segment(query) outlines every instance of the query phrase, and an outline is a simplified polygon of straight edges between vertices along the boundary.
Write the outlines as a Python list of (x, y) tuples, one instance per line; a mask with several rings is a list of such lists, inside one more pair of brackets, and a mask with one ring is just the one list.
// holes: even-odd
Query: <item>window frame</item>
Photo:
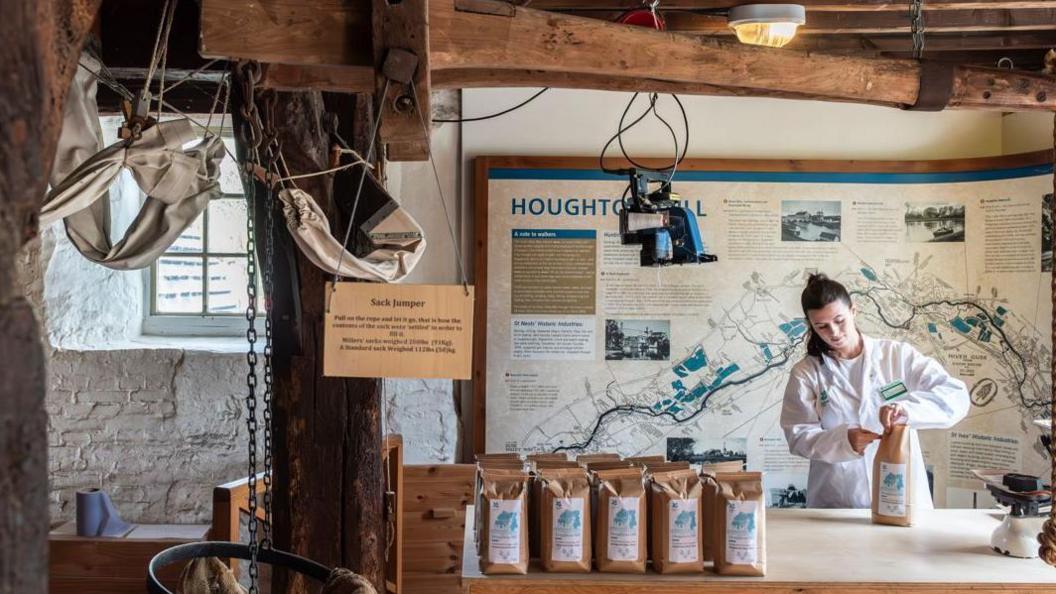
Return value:
[[(143, 314), (141, 334), (146, 336), (207, 337), (229, 337), (245, 335), (248, 325), (245, 310), (227, 314), (208, 312), (209, 270), (208, 262), (212, 258), (247, 258), (247, 252), (210, 252), (208, 243), (209, 223), (209, 206), (208, 204), (202, 214), (202, 252), (165, 252), (142, 271), (143, 296), (142, 300)], [(161, 313), (157, 312), (157, 289), (158, 261), (166, 257), (181, 257), (196, 258), (202, 260), (202, 310), (196, 313), (183, 312)], [(256, 320), (259, 324), (263, 297), (261, 273), (258, 265), (256, 273), (258, 315)], [(219, 200), (246, 200), (245, 193), (221, 192), (219, 196), (210, 199), (210, 205)], [(234, 141), (232, 128), (226, 126), (220, 131), (222, 139)]]

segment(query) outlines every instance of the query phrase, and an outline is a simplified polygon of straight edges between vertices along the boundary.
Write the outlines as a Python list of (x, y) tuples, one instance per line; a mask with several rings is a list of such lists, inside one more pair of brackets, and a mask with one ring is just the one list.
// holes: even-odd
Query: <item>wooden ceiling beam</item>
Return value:
[[(991, 10), (1050, 9), (1054, 7), (1054, 0), (945, 0), (935, 1), (929, 0), (923, 3), (924, 12), (952, 10)], [(796, 0), (796, 3), (804, 6), (808, 12), (873, 12), (892, 11), (909, 12), (910, 2), (896, 2), (872, 0)], [(535, 9), (553, 11), (615, 11), (620, 12), (643, 7), (641, 0), (532, 0), (530, 6)], [(762, 3), (758, 0), (663, 0), (660, 6), (661, 11), (727, 9), (738, 5)]]
[[(1056, 8), (1011, 11), (1007, 10), (937, 11), (928, 13), (925, 17), (925, 34), (980, 32), (1043, 31), (1056, 31)], [(827, 12), (807, 15), (806, 24), (799, 28), (799, 35), (882, 34), (911, 34), (911, 28), (908, 12), (886, 12), (860, 13)], [(690, 12), (670, 11), (663, 14), (669, 32), (710, 35), (734, 35), (725, 16), (699, 14)], [(561, 13), (614, 22), (620, 16), (619, 12), (590, 11)]]
[[(954, 52), (976, 50), (986, 51), (994, 50), (1045, 49), (1056, 47), (1056, 32), (1031, 32), (1027, 33), (1005, 34), (1000, 33), (943, 35), (929, 34), (926, 38), (925, 52), (931, 53)], [(910, 35), (858, 35), (800, 36), (794, 39), (785, 49), (831, 52), (838, 51), (876, 51), (887, 52), (912, 51), (912, 39)]]
[[(913, 105), (917, 100), (922, 66), (916, 61), (903, 59), (873, 59), (775, 50), (722, 41), (621, 26), (597, 20), (541, 11), (488, 0), (430, 0), (429, 5), (430, 60), (432, 77), (440, 81), (445, 71), (506, 73), (491, 76), (493, 86), (503, 86), (536, 75), (540, 87), (552, 76), (588, 76), (593, 88), (612, 88), (631, 80), (653, 80), (669, 85), (671, 91), (716, 87), (746, 94), (889, 105)], [(1016, 111), (1056, 109), (1056, 80), (1037, 74), (960, 65), (954, 69), (954, 85), (947, 107)], [(238, 47), (239, 56), (295, 64), (319, 65), (318, 56), (340, 56), (349, 50), (341, 45), (342, 35), (306, 39), (286, 54), (275, 56), (276, 40), (252, 33), (270, 25), (246, 18), (224, 22), (223, 39), (243, 39), (246, 43)], [(300, 10), (290, 14), (302, 23), (331, 19), (324, 6), (334, 0), (300, 0)], [(203, 47), (216, 47), (217, 26), (203, 23)], [(216, 13), (214, 6), (228, 6), (233, 0), (203, 0), (203, 18)], [(330, 65), (360, 66), (366, 61), (363, 56), (350, 56), (346, 62), (336, 58)], [(459, 87), (459, 81), (451, 76), (444, 83)], [(341, 74), (350, 81), (361, 75)], [(271, 19), (257, 10), (257, 19)]]

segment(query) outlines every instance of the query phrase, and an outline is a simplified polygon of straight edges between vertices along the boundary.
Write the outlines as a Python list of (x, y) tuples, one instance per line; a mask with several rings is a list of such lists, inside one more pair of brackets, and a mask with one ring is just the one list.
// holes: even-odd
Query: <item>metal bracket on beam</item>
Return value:
[(379, 143), (385, 144), (389, 160), (426, 160), (428, 156), (430, 121), (430, 101), (428, 0), (402, 0), (394, 4), (387, 0), (372, 0), (376, 83), (376, 94), (381, 111), (381, 125)]
[(920, 62), (919, 89), (915, 104), (903, 106), (904, 110), (921, 111), (941, 111), (948, 106), (953, 91), (954, 65), (927, 60)]

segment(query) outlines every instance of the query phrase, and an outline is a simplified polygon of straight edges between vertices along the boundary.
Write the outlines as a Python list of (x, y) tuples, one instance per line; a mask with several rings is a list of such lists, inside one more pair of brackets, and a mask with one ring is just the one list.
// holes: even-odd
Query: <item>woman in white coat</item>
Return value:
[[(971, 402), (964, 383), (948, 374), (939, 363), (904, 342), (863, 337), (855, 325), (855, 308), (845, 287), (819, 273), (810, 277), (800, 299), (809, 327), (807, 355), (793, 367), (785, 392), (780, 422), (792, 453), (810, 459), (807, 499), (807, 507), (868, 508), (871, 504), (871, 482), (873, 460), (880, 435), (895, 424), (907, 424), (911, 430), (913, 483), (915, 509), (929, 509), (933, 506), (916, 429), (949, 428), (966, 416)], [(887, 402), (884, 395), (901, 394)]]

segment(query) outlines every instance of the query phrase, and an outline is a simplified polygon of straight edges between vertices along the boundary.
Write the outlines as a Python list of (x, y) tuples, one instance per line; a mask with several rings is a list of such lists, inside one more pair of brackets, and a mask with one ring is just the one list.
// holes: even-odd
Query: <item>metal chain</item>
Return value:
[(259, 162), (259, 148), (262, 137), (254, 95), (254, 85), (260, 81), (260, 66), (254, 62), (243, 62), (238, 65), (241, 74), (243, 102), (241, 109), (243, 120), (241, 128), (246, 157), (242, 173), (247, 194), (247, 290), (248, 303), (245, 315), (248, 325), (246, 336), (248, 344), (247, 359), (248, 368), (246, 397), (248, 442), (248, 521), (250, 560), (248, 572), (250, 580), (249, 594), (258, 594), (258, 566), (256, 472), (257, 463), (256, 440), (257, 423), (256, 414), (257, 400), (256, 393), (257, 379), (256, 374), (257, 356), (255, 350), (257, 335), (255, 327), (257, 293), (256, 288), (256, 255), (254, 169)]
[(262, 138), (267, 156), (266, 181), (265, 249), (263, 279), (265, 302), (264, 391), (264, 472), (263, 480), (265, 484), (264, 499), (265, 515), (264, 534), (262, 546), (268, 549), (272, 548), (272, 443), (273, 368), (272, 364), (273, 342), (273, 300), (274, 248), (274, 214), (275, 200), (273, 180), (278, 177), (278, 162), (281, 151), (281, 145), (274, 127), (274, 111), (277, 95), (274, 91), (262, 96), (264, 107), (264, 116), (262, 130)]
[(913, 58), (920, 60), (923, 56), (925, 41), (924, 32), (925, 28), (924, 17), (924, 0), (911, 0), (910, 9), (910, 15), (913, 50)]

